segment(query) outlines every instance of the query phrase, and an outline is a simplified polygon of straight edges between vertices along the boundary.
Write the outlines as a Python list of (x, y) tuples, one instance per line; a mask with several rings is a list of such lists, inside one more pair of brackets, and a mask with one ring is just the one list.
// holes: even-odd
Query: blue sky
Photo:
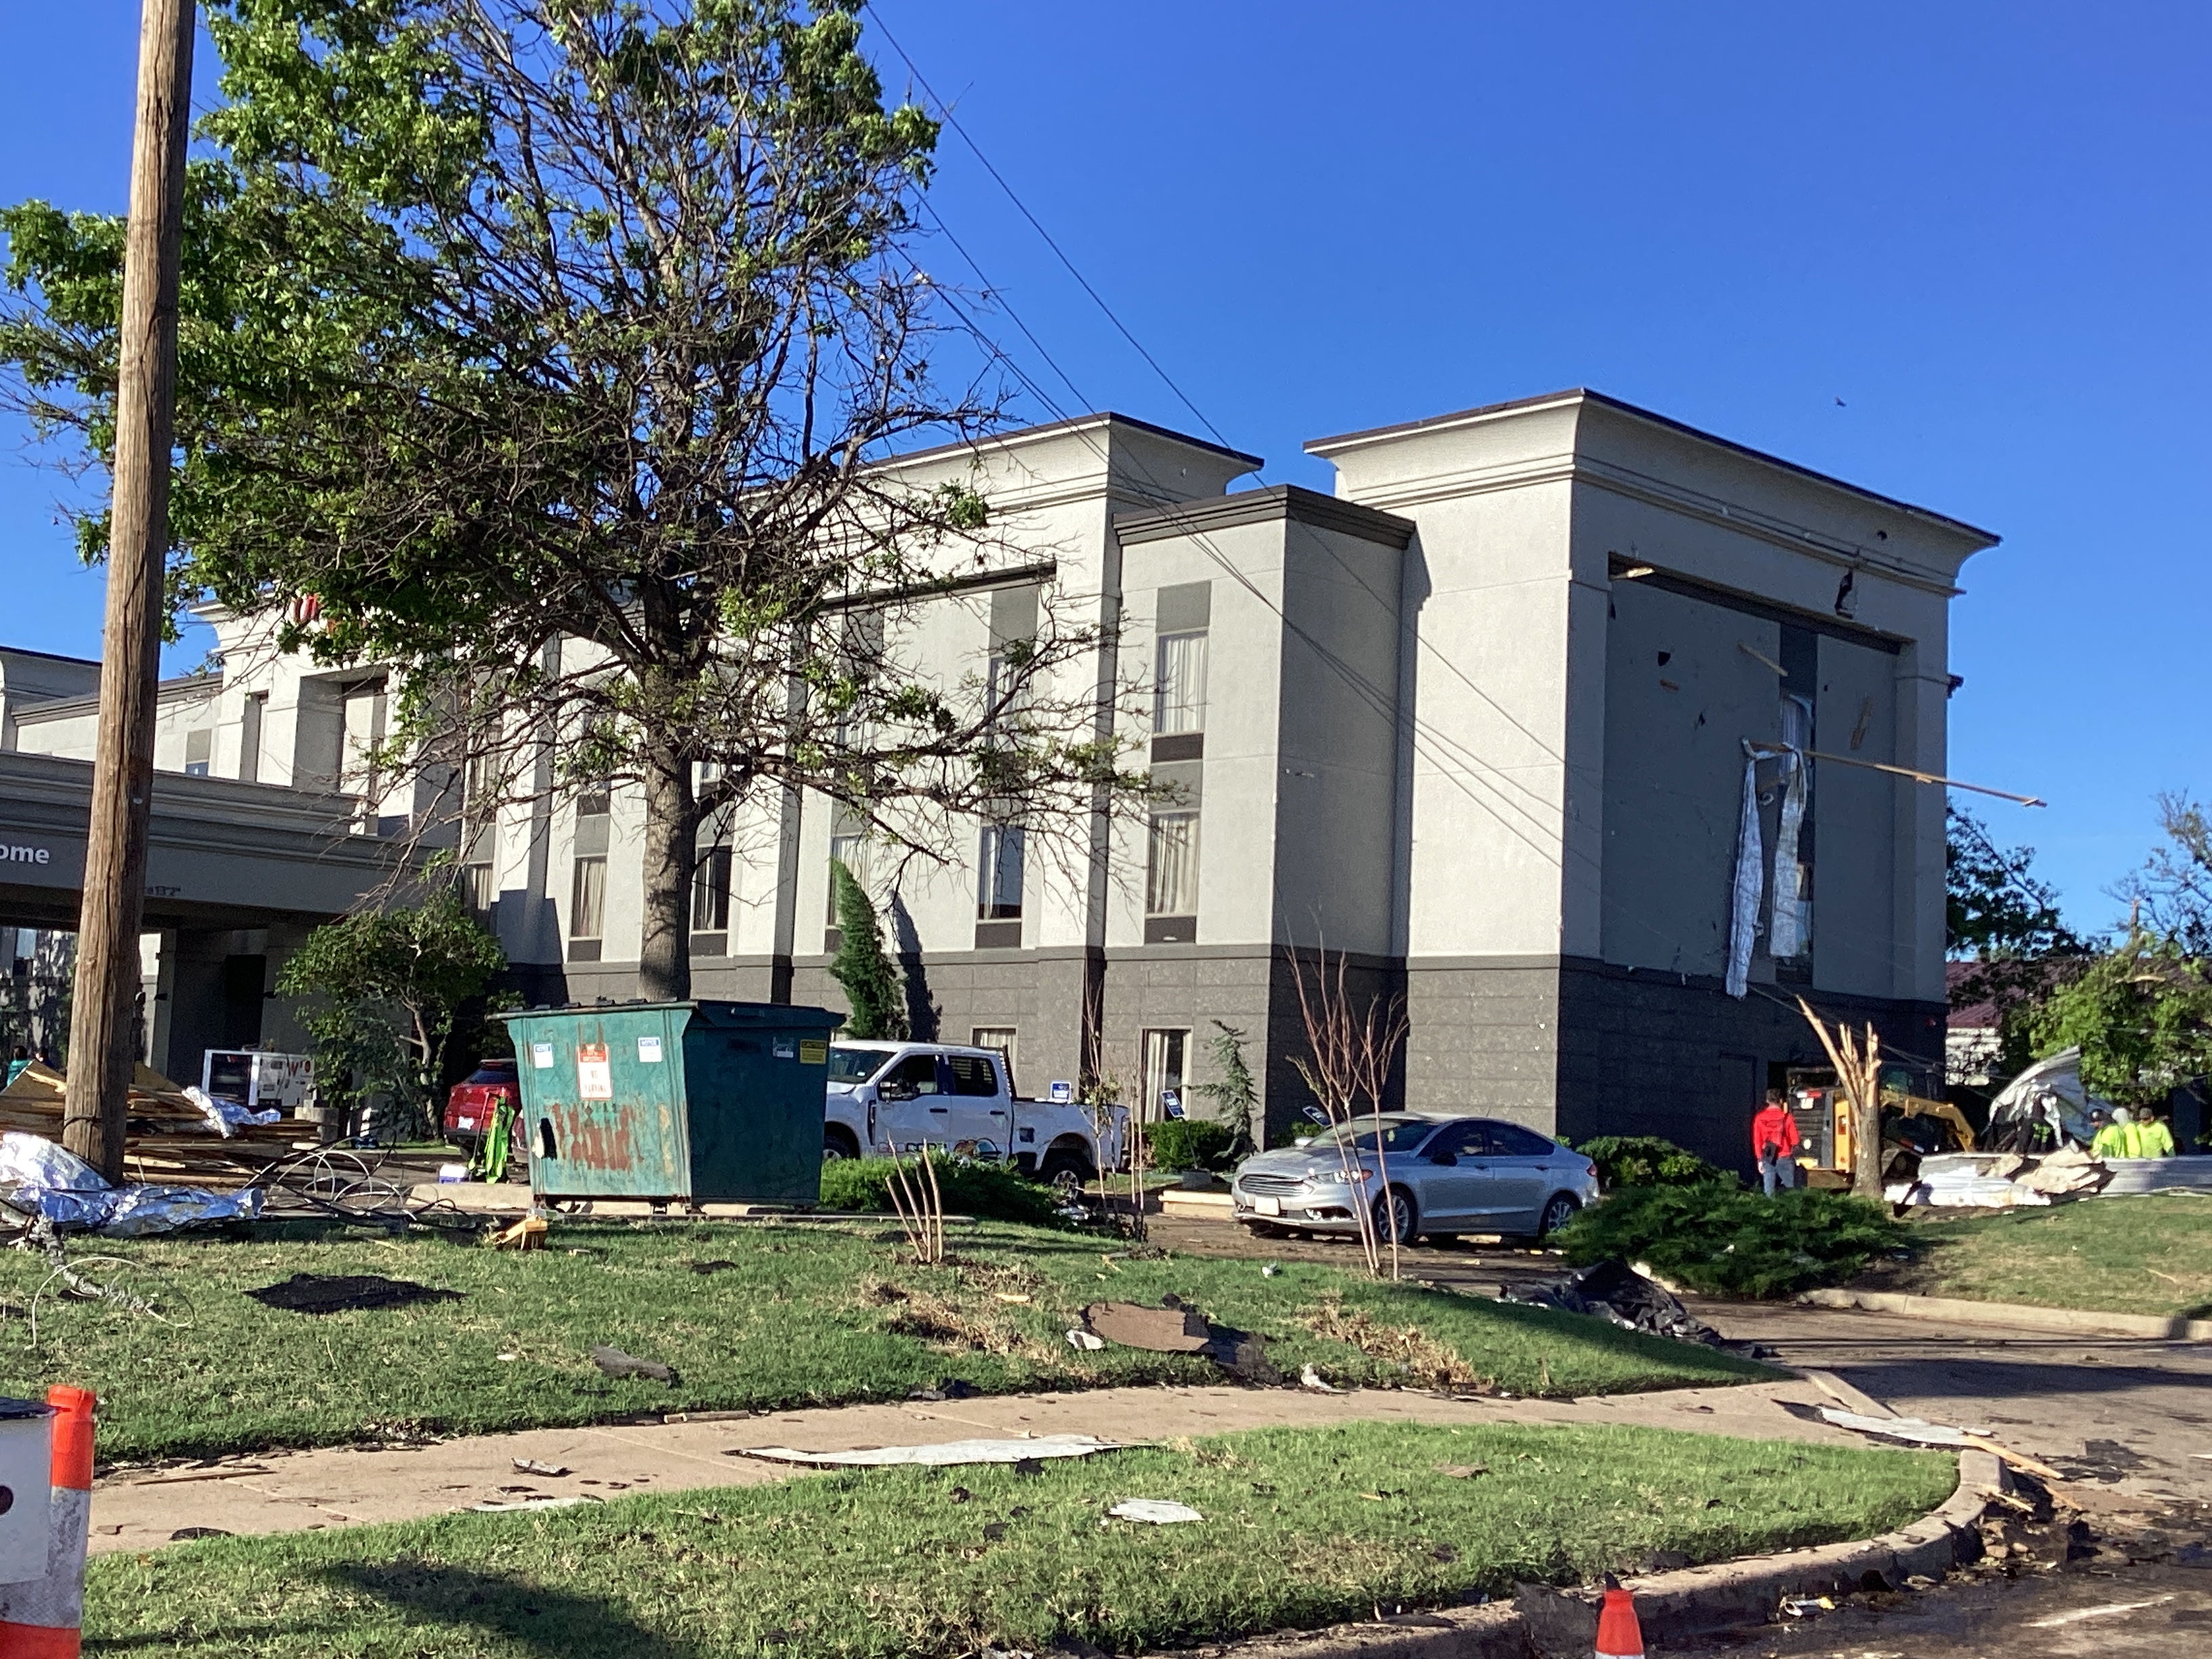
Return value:
[[(2047, 811), (1987, 804), (2000, 839), (2033, 842), (2077, 925), (2103, 926), (2116, 907), (2103, 894), (2154, 839), (2154, 793), (2203, 787), (2210, 755), (2197, 684), (2208, 625), (2212, 261), (2212, 9), (2179, 4), (1493, 5), (1326, 6), (1295, 0), (1041, 7), (1004, 0), (878, 0), (883, 20), (1000, 171), (1214, 427), (1267, 460), (1266, 479), (1328, 486), (1304, 439), (1582, 383), (2000, 532), (2004, 544), (1968, 563), (1954, 615), (1953, 773), (2050, 798)], [(0, 0), (12, 50), (0, 66), (0, 197), (116, 210), (125, 198), (137, 8)], [(1197, 422), (1100, 315), (957, 137), (948, 133), (935, 208), (1091, 403), (1186, 427)], [(67, 486), (0, 434), (0, 556), (12, 590), (0, 641), (95, 655), (100, 583), (77, 568), (52, 505)], [(1001, 317), (999, 331), (1060, 403), (1076, 402)], [(972, 284), (958, 254), (940, 241), (924, 262)], [(882, 46), (886, 79), (903, 86), (906, 67)]]

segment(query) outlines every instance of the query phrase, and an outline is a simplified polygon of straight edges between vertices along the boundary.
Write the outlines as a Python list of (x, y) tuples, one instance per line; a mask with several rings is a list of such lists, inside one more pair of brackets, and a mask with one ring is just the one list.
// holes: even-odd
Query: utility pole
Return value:
[(196, 0), (144, 0), (119, 331), (119, 363), (99, 721), (71, 1014), (63, 1144), (113, 1182), (124, 1176), (127, 1093), (133, 1061), (133, 1018), (142, 977), (140, 945), (149, 830), (156, 690), (163, 621), (178, 322), (181, 223)]

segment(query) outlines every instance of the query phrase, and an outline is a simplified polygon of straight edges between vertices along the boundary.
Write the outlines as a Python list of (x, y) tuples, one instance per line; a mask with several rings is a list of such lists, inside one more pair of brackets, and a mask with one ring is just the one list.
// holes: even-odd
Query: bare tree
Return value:
[(1801, 996), (1797, 1004), (1826, 1052), (1850, 1106), (1850, 1127), (1853, 1156), (1852, 1190), (1856, 1196), (1879, 1200), (1882, 1194), (1880, 1080), (1881, 1039), (1872, 1023), (1867, 1024), (1862, 1044), (1842, 1020), (1832, 1030)]
[[(1338, 951), (1333, 963), (1325, 945), (1317, 946), (1311, 965), (1294, 947), (1288, 951), (1310, 1055), (1294, 1056), (1291, 1063), (1327, 1114), (1370, 1275), (1382, 1276), (1386, 1242), (1389, 1278), (1400, 1277), (1400, 1244), (1382, 1113), (1397, 1053), (1410, 1027), (1401, 997), (1375, 994), (1357, 1000), (1347, 985), (1347, 956)], [(1363, 1101), (1376, 1163), (1373, 1194), (1356, 1144)]]

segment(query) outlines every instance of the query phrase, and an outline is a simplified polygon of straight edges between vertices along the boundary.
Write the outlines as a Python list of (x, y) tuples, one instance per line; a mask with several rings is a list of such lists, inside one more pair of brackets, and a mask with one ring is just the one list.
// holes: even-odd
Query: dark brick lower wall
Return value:
[[(1798, 1010), (1791, 987), (1755, 987), (1742, 1000), (1729, 998), (1717, 981), (1571, 960), (1559, 969), (1559, 1036), (1555, 1130), (1572, 1140), (1598, 1134), (1656, 1134), (1676, 1142), (1724, 1168), (1752, 1173), (1747, 1129), (1775, 1067), (1827, 1066), (1826, 1054)], [(1946, 1017), (1943, 1006), (1850, 997), (1820, 991), (1808, 998), (1825, 1018), (1875, 1025), (1887, 1054), (1940, 1058)]]
[[(1757, 987), (1741, 1001), (1727, 997), (1717, 981), (1580, 960), (1423, 961), (1353, 960), (1345, 981), (1355, 1008), (1374, 995), (1402, 995), (1411, 1025), (1388, 1105), (1505, 1116), (1577, 1141), (1597, 1134), (1663, 1135), (1722, 1166), (1749, 1173), (1748, 1124), (1776, 1068), (1827, 1063), (1787, 987)], [(918, 1036), (963, 1043), (979, 1026), (1018, 1030), (1018, 1087), (1041, 1095), (1051, 1079), (1083, 1075), (1086, 1004), (1100, 1020), (1097, 1060), (1132, 1100), (1140, 1087), (1143, 1031), (1175, 1027), (1191, 1032), (1187, 1080), (1214, 1081), (1217, 1070), (1206, 1049), (1218, 1020), (1243, 1031), (1271, 1145), (1288, 1137), (1312, 1098), (1293, 1061), (1310, 1053), (1293, 968), (1282, 955), (1173, 945), (1111, 953), (981, 953), (907, 963)], [(1940, 1057), (1945, 1030), (1943, 1006), (1815, 994), (1811, 1000), (1826, 1017), (1875, 1023), (1888, 1054)], [(567, 969), (514, 970), (526, 1002), (635, 996), (635, 964), (571, 964)], [(694, 989), (699, 996), (767, 1000), (772, 977), (765, 962), (696, 962)], [(820, 958), (800, 959), (791, 974), (791, 1000), (842, 1010), (843, 995)], [(1202, 1096), (1192, 1109), (1212, 1115)]]

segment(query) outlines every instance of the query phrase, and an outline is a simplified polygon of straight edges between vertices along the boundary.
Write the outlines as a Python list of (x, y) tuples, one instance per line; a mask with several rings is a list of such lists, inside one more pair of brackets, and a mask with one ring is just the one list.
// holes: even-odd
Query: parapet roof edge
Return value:
[(1008, 448), (1091, 427), (1119, 424), (1244, 463), (1249, 470), (1263, 465), (1263, 459), (1158, 424), (1110, 410), (1084, 414), (1050, 422), (885, 455), (878, 465), (891, 465), (989, 448)]
[(1281, 518), (1403, 549), (1419, 528), (1412, 520), (1382, 510), (1293, 484), (1282, 483), (1164, 506), (1123, 512), (1114, 515), (1115, 533), (1124, 544), (1158, 539)]
[(1931, 523), (1988, 547), (1996, 546), (2002, 539), (1996, 533), (1960, 520), (1868, 489), (1588, 387), (1571, 387), (1553, 392), (1421, 418), (1418, 420), (1314, 439), (1304, 445), (1304, 452), (1323, 458), (1372, 442), (1431, 429), (1443, 429), (1566, 404), (1588, 403), (1704, 442)]
[(100, 659), (48, 652), (14, 645), (0, 644), (0, 654), (36, 658), (40, 659), (94, 667), (99, 667)]

